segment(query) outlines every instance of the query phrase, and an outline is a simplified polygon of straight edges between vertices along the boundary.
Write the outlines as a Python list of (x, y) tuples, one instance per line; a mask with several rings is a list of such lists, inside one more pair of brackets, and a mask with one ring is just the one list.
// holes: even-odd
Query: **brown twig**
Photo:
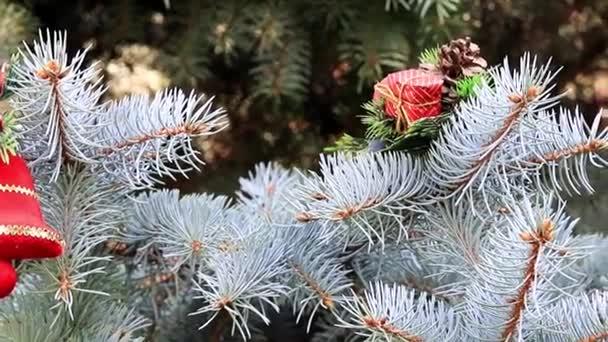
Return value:
[(223, 335), (225, 329), (230, 317), (226, 311), (222, 310), (218, 315), (218, 319), (215, 324), (211, 333), (210, 337), (210, 341), (213, 342), (221, 342)]
[(531, 245), (528, 261), (524, 274), (524, 281), (515, 297), (509, 301), (513, 305), (505, 327), (501, 335), (501, 341), (509, 341), (517, 329), (519, 323), (526, 307), (526, 298), (533, 286), (537, 276), (537, 263), (540, 256), (543, 245), (552, 240), (554, 236), (554, 224), (550, 219), (546, 219), (537, 227), (536, 231), (530, 232), (524, 232), (520, 234), (520, 238), (525, 242)]
[(542, 164), (550, 162), (554, 162), (571, 157), (577, 155), (583, 154), (596, 153), (601, 150), (608, 148), (608, 143), (599, 139), (593, 139), (587, 143), (578, 144), (562, 150), (558, 150), (550, 152), (545, 154), (540, 158), (534, 158), (528, 161), (529, 163), (536, 164)]
[(581, 342), (598, 342), (608, 340), (608, 332), (603, 332), (601, 333), (595, 334), (591, 336), (582, 338), (577, 341)]
[(369, 328), (383, 331), (386, 334), (391, 336), (396, 337), (408, 342), (423, 342), (423, 338), (419, 337), (397, 328), (387, 322), (387, 318), (382, 318), (378, 319), (371, 317), (367, 316), (363, 318), (363, 320), (365, 325)]
[(150, 140), (183, 134), (188, 135), (195, 135), (203, 133), (209, 129), (208, 125), (200, 123), (195, 125), (187, 124), (179, 127), (171, 128), (164, 128), (154, 132), (134, 137), (130, 139), (117, 144), (109, 148), (105, 148), (100, 151), (100, 155), (109, 155), (117, 151), (136, 145), (143, 143)]
[(335, 304), (333, 299), (330, 294), (323, 290), (321, 286), (309, 275), (303, 270), (301, 266), (296, 263), (292, 261), (288, 261), (290, 265), (294, 270), (306, 283), (317, 295), (320, 298), (323, 305), (326, 309), (331, 310), (334, 308)]

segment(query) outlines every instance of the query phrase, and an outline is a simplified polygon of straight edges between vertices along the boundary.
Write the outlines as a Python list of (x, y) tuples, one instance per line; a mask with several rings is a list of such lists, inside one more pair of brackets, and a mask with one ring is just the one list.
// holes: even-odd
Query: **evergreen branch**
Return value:
[[(380, 32), (374, 28), (379, 24), (375, 21), (363, 21), (351, 30), (349, 30), (341, 37), (342, 41), (338, 46), (339, 59), (348, 63), (356, 72), (357, 80), (357, 91), (361, 92), (364, 86), (371, 85), (378, 81), (385, 74), (389, 71), (405, 69), (409, 60), (410, 43), (406, 38), (403, 32), (398, 30)], [(385, 13), (380, 13), (373, 16), (384, 25), (397, 19)]]
[(360, 9), (350, 3), (338, 1), (313, 0), (307, 4), (308, 13), (303, 16), (312, 22), (313, 25), (320, 23), (322, 23), (322, 28), (327, 32), (335, 32), (352, 28)]
[(219, 3), (213, 10), (214, 19), (210, 28), (212, 33), (210, 36), (210, 41), (215, 55), (223, 55), (226, 62), (230, 65), (236, 57), (239, 50), (247, 50), (249, 42), (246, 30), (247, 26), (247, 16), (242, 13), (250, 13), (242, 7), (250, 5), (239, 1), (228, 1)]
[(529, 88), (526, 94), (530, 93), (532, 96), (527, 95), (525, 100), (517, 94), (515, 98), (518, 102), (514, 105), (502, 124), (493, 136), (489, 142), (482, 146), (486, 150), (483, 155), (472, 164), (471, 169), (459, 182), (455, 184), (451, 190), (455, 192), (464, 187), (467, 186), (485, 164), (492, 158), (492, 154), (497, 150), (508, 134), (509, 135), (512, 131), (516, 122), (521, 118), (521, 114), (525, 112), (528, 102), (533, 100), (536, 95), (536, 90), (531, 90), (534, 88)]
[(191, 126), (186, 125), (170, 128), (163, 128), (157, 131), (153, 131), (143, 135), (133, 137), (121, 142), (119, 142), (110, 147), (102, 149), (99, 156), (101, 158), (123, 150), (131, 148), (136, 145), (143, 144), (156, 139), (169, 138), (181, 135), (198, 136), (210, 131), (209, 127), (203, 123), (197, 123)]
[(588, 163), (597, 167), (608, 167), (608, 162), (602, 154), (608, 147), (608, 130), (599, 131), (600, 115), (596, 116), (592, 126), (588, 126), (583, 116), (577, 112), (573, 114), (566, 110), (560, 110), (559, 115), (552, 112), (541, 112), (533, 119), (527, 120), (523, 123), (526, 127), (522, 133), (520, 141), (513, 142), (509, 153), (518, 157), (504, 160), (504, 167), (510, 174), (514, 171), (541, 190), (547, 189), (559, 193), (565, 190), (569, 195), (580, 194), (582, 189), (592, 194), (593, 190), (588, 178)]
[(204, 194), (190, 195), (179, 198), (179, 192), (175, 190), (164, 190), (141, 196), (135, 206), (134, 219), (126, 232), (123, 233), (123, 238), (128, 243), (142, 243), (141, 249), (146, 249), (153, 245), (159, 248), (164, 258), (173, 260), (172, 272), (178, 270), (180, 266), (187, 264), (193, 269), (203, 261), (210, 257), (213, 251), (218, 249), (221, 242), (225, 237), (221, 227), (226, 221), (223, 211), (227, 209), (229, 201), (225, 196), (213, 196)]
[[(457, 288), (458, 292), (452, 288), (463, 285), (462, 276), (451, 271), (449, 266), (456, 263), (448, 258), (444, 259), (439, 267), (437, 259), (427, 259), (418, 249), (418, 245), (423, 241), (417, 241), (411, 233), (406, 246), (400, 245), (396, 242), (382, 246), (378, 246), (368, 252), (361, 252), (356, 255), (352, 263), (352, 266), (362, 284), (368, 284), (378, 280), (386, 284), (397, 284), (402, 285), (419, 293), (425, 293), (448, 303), (456, 302), (463, 289)], [(443, 270), (444, 265), (449, 269)]]
[(608, 339), (608, 331), (604, 331), (606, 332), (597, 333), (591, 336), (585, 337), (580, 339), (579, 342), (599, 342)]
[(97, 341), (120, 342), (126, 341), (143, 342), (143, 338), (136, 337), (138, 332), (150, 326), (151, 322), (144, 318), (136, 314), (134, 309), (129, 310), (126, 307), (114, 304), (104, 311), (104, 315), (108, 318), (99, 323), (101, 326), (99, 330), (95, 335), (94, 340)]
[(429, 48), (425, 50), (420, 54), (419, 59), (419, 63), (421, 64), (434, 65), (438, 65), (440, 61), (440, 51), (438, 47), (433, 47), (435, 48)]
[[(312, 174), (296, 187), (288, 199), (298, 213), (296, 217), (300, 222), (308, 222), (314, 220), (322, 220), (326, 222), (348, 222), (366, 236), (371, 241), (384, 235), (386, 225), (375, 226), (371, 223), (384, 217), (398, 220), (403, 217), (401, 211), (414, 209), (418, 198), (422, 195), (423, 187), (421, 165), (410, 156), (400, 153), (385, 153), (381, 154), (365, 154), (353, 156), (338, 154), (329, 156), (321, 155), (320, 168), (320, 175)], [(322, 200), (315, 199), (315, 194), (325, 194)]]
[(442, 24), (448, 17), (449, 17), (451, 13), (456, 11), (461, 0), (411, 0), (415, 5), (416, 10), (418, 11), (421, 17), (425, 17), (431, 8), (435, 6), (436, 14)]
[(415, 342), (430, 341), (446, 341), (458, 339), (459, 332), (454, 312), (442, 302), (422, 294), (418, 299), (416, 293), (402, 286), (386, 285), (375, 283), (364, 294), (364, 299), (353, 293), (352, 297), (344, 298), (344, 307), (348, 316), (344, 318), (340, 317), (338, 327), (342, 327), (356, 330), (359, 335), (366, 337), (371, 341), (376, 340), (394, 340)]
[(388, 117), (383, 109), (384, 105), (382, 100), (378, 101), (369, 101), (362, 106), (367, 113), (361, 116), (361, 121), (366, 127), (366, 131), (365, 136), (367, 140), (382, 139), (393, 139), (397, 135), (394, 128), (394, 120)]
[(55, 185), (41, 189), (41, 198), (46, 219), (50, 226), (57, 230), (64, 242), (64, 250), (62, 256), (33, 266), (43, 278), (47, 287), (40, 292), (55, 292), (56, 307), (62, 305), (72, 318), (73, 316), (72, 308), (76, 297), (75, 292), (81, 292), (102, 295), (108, 295), (92, 287), (85, 286), (91, 277), (103, 273), (109, 262), (109, 257), (95, 255), (94, 250), (107, 240), (113, 237), (115, 227), (121, 225), (124, 218), (121, 213), (126, 208), (112, 196), (112, 189), (98, 184), (89, 170), (78, 170), (74, 167), (68, 166), (63, 174)]
[(517, 295), (508, 301), (512, 306), (511, 312), (509, 313), (507, 321), (501, 336), (501, 340), (509, 340), (515, 336), (526, 306), (526, 300), (535, 285), (534, 283), (537, 278), (537, 263), (544, 245), (552, 241), (554, 237), (554, 223), (549, 219), (545, 219), (536, 227), (535, 231), (522, 232), (520, 238), (531, 246), (528, 259), (525, 268), (522, 285), (519, 288)]
[(297, 102), (301, 102), (308, 93), (311, 73), (310, 68), (311, 66), (310, 43), (307, 38), (294, 35), (282, 45), (273, 49), (266, 50), (257, 57), (257, 61), (258, 65), (249, 72), (255, 82), (252, 91), (252, 95), (256, 97), (260, 97), (272, 100), (274, 103), (279, 104), (283, 98), (290, 99)]
[(320, 305), (324, 308), (330, 310), (334, 308), (335, 302), (330, 294), (323, 289), (313, 278), (312, 276), (303, 270), (303, 266), (299, 264), (292, 261), (287, 262), (291, 267), (294, 273), (298, 275), (301, 279), (316, 295), (320, 301)]
[(285, 249), (273, 241), (268, 241), (268, 235), (262, 238), (249, 240), (243, 248), (233, 253), (224, 254), (212, 260), (209, 266), (215, 273), (207, 274), (202, 271), (198, 273), (199, 282), (195, 283), (195, 291), (201, 294), (193, 298), (205, 299), (206, 304), (191, 314), (192, 315), (211, 313), (211, 317), (201, 328), (208, 326), (221, 312), (227, 313), (233, 321), (232, 330), (237, 329), (244, 339), (251, 338), (251, 333), (248, 327), (249, 315), (253, 314), (267, 324), (270, 322), (263, 306), (268, 305), (278, 312), (278, 306), (272, 301), (287, 293), (287, 287), (278, 282), (277, 278), (286, 273), (286, 268), (283, 262)]
[(406, 10), (410, 10), (411, 8), (411, 1), (409, 0), (385, 0), (385, 11), (398, 10), (400, 7)]
[(0, 115), (0, 161), (7, 163), (9, 162), (10, 155), (14, 155), (19, 147), (19, 143), (16, 138), (17, 130), (19, 128), (16, 124), (16, 120), (14, 112), (8, 112)]
[(203, 102), (204, 97), (191, 93), (187, 96), (178, 89), (159, 92), (151, 100), (146, 96), (131, 96), (118, 102), (110, 103), (104, 116), (101, 121), (101, 129), (96, 138), (103, 143), (104, 147), (95, 149), (95, 155), (103, 167), (118, 179), (134, 188), (149, 187), (159, 182), (162, 176), (174, 177), (174, 172), (183, 174), (192, 169), (197, 169), (202, 162), (198, 157), (198, 152), (192, 146), (193, 138), (204, 137), (215, 134), (227, 127), (228, 123), (223, 109), (213, 109), (212, 97)]
[[(298, 322), (305, 311), (309, 311), (308, 331), (319, 307), (334, 312), (339, 295), (352, 286), (351, 282), (348, 277), (348, 272), (340, 262), (338, 254), (340, 250), (339, 246), (327, 242), (327, 235), (331, 234), (328, 229), (316, 224), (310, 224), (303, 227), (299, 227), (288, 230), (285, 235), (285, 240), (289, 247), (289, 254), (287, 262), (292, 274), (292, 288), (289, 294), (294, 303), (294, 314), (299, 306), (299, 312), (296, 319)], [(308, 309), (312, 305), (312, 310)]]
[(299, 180), (299, 177), (293, 172), (282, 167), (277, 163), (261, 163), (256, 165), (253, 172), (249, 172), (249, 178), (239, 178), (240, 189), (236, 194), (241, 204), (273, 222), (283, 216), (286, 210), (287, 204), (284, 197)]
[(485, 239), (477, 270), (466, 292), (464, 304), (465, 308), (463, 317), (468, 327), (467, 333), (471, 339), (491, 339), (495, 340), (520, 339), (525, 340), (533, 337), (541, 318), (551, 313), (552, 305), (558, 300), (567, 297), (581, 289), (583, 281), (577, 268), (576, 263), (587, 255), (587, 247), (576, 244), (571, 239), (572, 229), (575, 222), (565, 215), (563, 203), (554, 210), (552, 196), (533, 202), (525, 196), (523, 199), (505, 198), (505, 202), (509, 203), (509, 214), (490, 231)]
[(601, 151), (608, 148), (608, 142), (601, 140), (597, 139), (593, 139), (588, 142), (579, 144), (560, 150), (556, 150), (545, 154), (541, 157), (534, 158), (530, 160), (530, 164), (537, 164), (554, 163), (566, 159), (575, 157), (579, 155), (586, 154), (597, 154)]
[(207, 12), (215, 14), (217, 12), (204, 10), (200, 1), (190, 0), (177, 2), (174, 6), (175, 15), (169, 17), (170, 23), (176, 27), (176, 34), (181, 38), (168, 40), (167, 45), (165, 49), (174, 57), (170, 66), (172, 78), (177, 84), (184, 84), (191, 87), (196, 86), (199, 81), (207, 78), (211, 75), (209, 55), (210, 43), (207, 38), (209, 35), (209, 31), (213, 29), (212, 24), (214, 18), (210, 18), (206, 20), (201, 19)]
[(69, 62), (66, 52), (66, 35), (54, 32), (52, 36), (47, 30), (46, 38), (40, 31), (39, 41), (33, 43), (33, 51), (27, 44), (24, 51), (19, 49), (20, 63), (13, 65), (8, 85), (10, 90), (14, 92), (11, 102), (13, 109), (23, 114), (18, 121), (25, 128), (22, 138), (22, 154), (34, 163), (49, 161), (55, 164), (52, 171), (53, 180), (57, 179), (63, 162), (70, 159), (91, 163), (90, 157), (85, 154), (86, 145), (96, 144), (90, 140), (97, 130), (95, 113), (98, 108), (98, 103), (105, 90), (101, 84), (101, 80), (94, 65), (82, 70), (80, 68), (84, 61), (86, 50), (78, 54)]
[(445, 278), (449, 282), (443, 281), (444, 286), (434, 292), (451, 297), (462, 296), (468, 283), (467, 278), (479, 266), (483, 240), (492, 222), (475, 214), (474, 206), (467, 202), (457, 203), (451, 199), (430, 208), (425, 216), (426, 222), (421, 228), (422, 242), (417, 246), (419, 252), (424, 258), (425, 264), (433, 268), (435, 277), (440, 279)]
[(581, 342), (599, 342), (605, 340), (608, 335), (608, 327), (606, 323), (608, 316), (608, 293), (601, 291), (597, 291), (590, 294), (583, 293), (566, 298), (556, 303), (551, 313), (551, 317), (545, 317), (545, 321), (543, 327), (545, 333), (543, 337), (546, 341), (553, 342), (562, 341), (566, 339)]
[(350, 135), (345, 133), (337, 140), (335, 142), (332, 146), (328, 146), (324, 148), (324, 153), (345, 152), (357, 152), (361, 151), (366, 147), (366, 143), (364, 139), (356, 138)]
[(550, 96), (550, 91), (554, 88), (549, 83), (556, 75), (549, 71), (549, 63), (537, 69), (535, 60), (526, 54), (521, 60), (519, 72), (511, 71), (506, 60), (503, 66), (489, 72), (493, 86), (486, 84), (478, 89), (477, 97), (466, 100), (458, 107), (447, 128), (438, 140), (433, 143), (428, 166), (431, 171), (432, 189), (437, 193), (436, 198), (444, 198), (455, 196), (460, 200), (464, 197), (472, 198), (476, 192), (480, 192), (485, 199), (490, 187), (492, 170), (501, 167), (501, 162), (511, 156), (510, 148), (523, 126), (522, 122), (556, 103), (559, 97)]

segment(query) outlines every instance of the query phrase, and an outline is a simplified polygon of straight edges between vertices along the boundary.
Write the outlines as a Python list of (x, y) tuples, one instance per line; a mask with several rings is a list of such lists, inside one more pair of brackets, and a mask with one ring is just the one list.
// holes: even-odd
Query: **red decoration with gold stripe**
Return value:
[(403, 132), (416, 121), (423, 118), (438, 116), (442, 111), (441, 103), (443, 82), (443, 78), (441, 74), (420, 69), (410, 69), (389, 74), (389, 75), (375, 85), (374, 90), (373, 100), (384, 99), (384, 109), (388, 116), (395, 118), (397, 122), (396, 128), (399, 132)]
[(63, 243), (57, 232), (45, 223), (41, 210), (38, 196), (35, 190), (33, 178), (24, 160), (16, 155), (11, 155), (7, 163), (0, 158), (0, 298), (9, 295), (15, 285), (16, 277), (14, 270), (8, 266), (11, 260), (37, 259), (57, 257), (61, 255), (63, 247)]

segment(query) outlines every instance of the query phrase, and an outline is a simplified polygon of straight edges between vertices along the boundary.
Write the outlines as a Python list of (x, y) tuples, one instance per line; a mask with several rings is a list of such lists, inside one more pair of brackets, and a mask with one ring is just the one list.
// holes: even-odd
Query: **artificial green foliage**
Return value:
[(430, 48), (426, 49), (420, 54), (419, 59), (420, 64), (423, 64), (436, 65), (440, 62), (439, 48), (435, 47), (434, 48)]
[(396, 133), (394, 127), (394, 120), (386, 115), (383, 109), (384, 105), (382, 100), (375, 101), (369, 101), (362, 105), (362, 108), (367, 112), (361, 116), (361, 120), (366, 129), (365, 136), (367, 140), (382, 139), (391, 139), (395, 137)]
[(488, 82), (487, 74), (478, 74), (463, 78), (457, 81), (456, 86), (456, 91), (460, 99), (465, 99), (469, 97), (475, 96), (475, 90), (480, 86)]
[(0, 115), (0, 159), (4, 162), (8, 162), (10, 154), (15, 154), (19, 146), (18, 142), (15, 136), (16, 122), (14, 112), (10, 111)]
[(450, 115), (449, 113), (445, 113), (439, 116), (431, 118), (425, 118), (415, 121), (407, 130), (404, 134), (397, 137), (386, 148), (386, 150), (416, 152), (423, 152), (427, 150), (429, 146), (429, 144), (439, 136), (443, 124), (448, 121)]
[(339, 138), (334, 144), (325, 148), (324, 150), (326, 153), (339, 152), (355, 152), (363, 150), (367, 146), (367, 142), (363, 139), (354, 137), (348, 134), (345, 134)]
[(365, 139), (356, 138), (346, 134), (341, 137), (334, 145), (325, 149), (325, 152), (346, 151), (360, 151), (368, 147), (375, 142), (382, 142), (382, 147), (373, 150), (376, 152), (381, 151), (393, 151), (424, 152), (429, 146), (430, 142), (434, 140), (439, 136), (443, 124), (448, 121), (451, 115), (450, 113), (444, 113), (438, 116), (434, 117), (420, 119), (416, 121), (404, 132), (400, 133), (395, 130), (395, 122), (393, 118), (389, 117), (383, 109), (384, 104), (382, 100), (365, 102), (362, 107), (366, 112), (360, 116), (362, 124), (366, 128), (365, 135)]

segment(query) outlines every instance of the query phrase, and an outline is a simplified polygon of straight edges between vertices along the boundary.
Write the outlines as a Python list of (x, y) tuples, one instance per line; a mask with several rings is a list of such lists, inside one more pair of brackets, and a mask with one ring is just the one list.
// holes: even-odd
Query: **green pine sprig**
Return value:
[(429, 48), (425, 50), (420, 54), (419, 59), (420, 64), (424, 64), (435, 65), (439, 64), (440, 58), (440, 51), (438, 47), (433, 47), (435, 48)]
[(371, 140), (381, 139), (384, 140), (394, 138), (397, 133), (394, 128), (394, 120), (388, 117), (385, 111), (383, 110), (384, 104), (384, 100), (378, 100), (374, 101), (369, 101), (363, 104), (362, 107), (366, 113), (360, 116), (362, 122), (366, 129), (365, 135), (366, 139)]
[(4, 163), (8, 163), (10, 155), (15, 155), (19, 147), (18, 141), (15, 136), (15, 130), (17, 126), (15, 117), (14, 112), (8, 112), (0, 115), (0, 158)]
[(483, 73), (459, 79), (456, 84), (456, 91), (460, 99), (464, 99), (475, 96), (475, 92), (478, 86), (480, 86), (489, 81), (489, 77), (488, 77), (487, 73)]
[(391, 141), (385, 150), (397, 150), (416, 153), (426, 151), (432, 141), (440, 135), (442, 124), (448, 121), (451, 113), (444, 113), (436, 117), (419, 119), (411, 125), (404, 134), (400, 135)]
[(334, 145), (325, 147), (324, 150), (325, 153), (342, 152), (357, 152), (362, 150), (368, 146), (365, 140), (360, 138), (356, 138), (348, 134), (345, 134), (337, 140)]

